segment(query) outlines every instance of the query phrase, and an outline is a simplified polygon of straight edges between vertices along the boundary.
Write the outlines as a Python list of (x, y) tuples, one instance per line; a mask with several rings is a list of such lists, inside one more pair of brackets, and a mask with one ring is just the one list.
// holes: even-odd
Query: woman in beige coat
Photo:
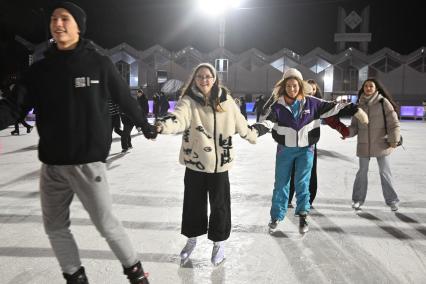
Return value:
[(357, 155), (359, 158), (359, 169), (356, 175), (353, 187), (352, 202), (352, 207), (357, 210), (365, 202), (368, 185), (368, 170), (370, 158), (375, 157), (378, 163), (382, 189), (386, 205), (390, 206), (392, 211), (397, 211), (399, 200), (394, 188), (390, 165), (389, 156), (397, 146), (400, 138), (400, 125), (396, 111), (396, 105), (390, 95), (386, 93), (377, 80), (369, 78), (363, 84), (358, 95), (359, 105), (367, 114), (369, 118), (369, 124), (360, 124), (357, 119), (352, 119), (349, 129), (350, 131), (349, 138), (358, 135), (357, 144)]

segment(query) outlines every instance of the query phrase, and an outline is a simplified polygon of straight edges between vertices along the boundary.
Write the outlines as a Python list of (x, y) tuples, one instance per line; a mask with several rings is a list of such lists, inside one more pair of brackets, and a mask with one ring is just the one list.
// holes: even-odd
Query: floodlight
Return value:
[(228, 10), (232, 8), (238, 8), (241, 2), (241, 0), (197, 0), (199, 9), (203, 11), (207, 14), (213, 16), (217, 16), (222, 15)]

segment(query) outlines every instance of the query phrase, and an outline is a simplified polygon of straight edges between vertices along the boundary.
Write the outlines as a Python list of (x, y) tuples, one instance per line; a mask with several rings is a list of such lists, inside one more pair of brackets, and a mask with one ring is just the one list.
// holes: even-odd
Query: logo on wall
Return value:
[(354, 11), (352, 11), (344, 20), (344, 21), (351, 29), (355, 29), (362, 21), (362, 18)]

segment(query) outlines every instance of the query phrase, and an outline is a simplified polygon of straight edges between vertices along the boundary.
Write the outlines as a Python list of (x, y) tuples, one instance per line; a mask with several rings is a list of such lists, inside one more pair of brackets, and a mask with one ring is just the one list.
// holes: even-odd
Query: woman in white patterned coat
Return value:
[[(183, 90), (174, 112), (158, 121), (158, 133), (169, 134), (183, 132), (182, 143), (179, 160), (181, 164), (186, 166), (184, 181), (185, 186), (181, 233), (189, 238), (181, 253), (181, 265), (185, 264), (196, 245), (198, 236), (208, 233), (208, 238), (214, 242), (211, 260), (214, 265), (218, 265), (224, 261), (224, 241), (229, 238), (231, 227), (230, 188), (228, 173), (232, 166), (234, 159), (234, 152), (232, 136), (237, 133), (243, 138), (254, 144), (258, 136), (267, 133), (269, 129), (262, 124), (249, 125), (228, 90), (220, 85), (215, 69), (210, 63), (202, 63), (196, 67), (187, 84)], [(210, 203), (210, 216), (207, 215), (207, 196)]]

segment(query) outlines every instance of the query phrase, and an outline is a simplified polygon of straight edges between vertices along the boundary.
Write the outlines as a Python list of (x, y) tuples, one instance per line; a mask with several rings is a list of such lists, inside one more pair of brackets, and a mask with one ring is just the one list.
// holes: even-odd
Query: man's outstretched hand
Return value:
[(146, 126), (142, 127), (142, 131), (144, 136), (146, 139), (150, 139), (152, 140), (156, 138), (158, 133), (157, 130), (157, 126), (153, 125), (152, 125), (148, 123)]

